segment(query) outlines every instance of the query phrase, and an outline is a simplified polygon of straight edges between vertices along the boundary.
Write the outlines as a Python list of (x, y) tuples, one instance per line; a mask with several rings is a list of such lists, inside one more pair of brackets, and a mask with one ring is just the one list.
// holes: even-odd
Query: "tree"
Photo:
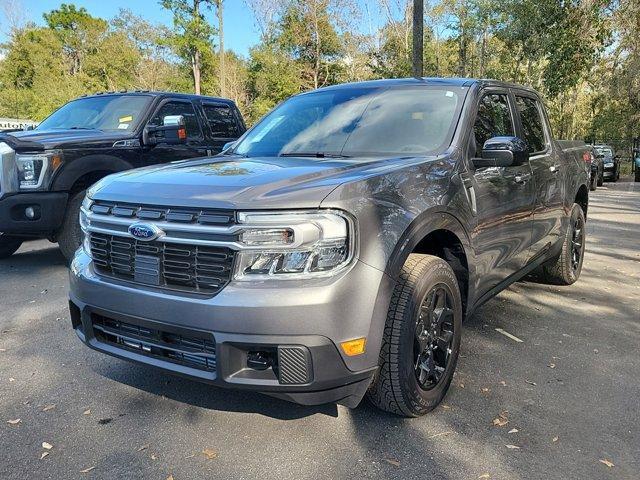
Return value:
[(224, 97), (226, 93), (225, 90), (225, 77), (226, 73), (225, 68), (224, 35), (223, 20), (223, 0), (215, 0), (218, 21), (219, 53), (219, 73), (220, 91), (220, 95)]
[(161, 5), (165, 8), (172, 11), (175, 33), (170, 37), (170, 41), (181, 56), (190, 62), (192, 72), (194, 89), (196, 95), (201, 93), (202, 52), (211, 51), (213, 37), (215, 33), (214, 27), (207, 22), (203, 12), (203, 8), (211, 8), (214, 4), (214, 0), (161, 0)]

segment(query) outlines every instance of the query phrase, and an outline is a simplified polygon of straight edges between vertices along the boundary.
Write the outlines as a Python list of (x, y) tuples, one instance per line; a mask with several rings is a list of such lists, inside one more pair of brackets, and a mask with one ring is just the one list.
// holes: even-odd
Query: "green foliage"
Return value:
[[(634, 0), (436, 0), (425, 3), (423, 67), (427, 76), (460, 76), (493, 78), (527, 84), (541, 91), (546, 97), (551, 122), (558, 137), (611, 142), (618, 148), (625, 148), (632, 137), (640, 135), (640, 1)], [(218, 0), (160, 0), (160, 5), (173, 13), (173, 28), (152, 24), (124, 9), (110, 22), (92, 16), (87, 10), (67, 3), (44, 15), (45, 27), (30, 25), (13, 31), (0, 59), (0, 115), (41, 119), (64, 102), (86, 92), (132, 88), (183, 91), (193, 91), (197, 75), (202, 94), (219, 95), (221, 90), (220, 59), (216, 46), (218, 33), (212, 11), (219, 7)], [(379, 29), (363, 34), (364, 28), (348, 24), (364, 21), (354, 16), (354, 0), (246, 0), (257, 14), (263, 37), (245, 59), (227, 51), (224, 55), (225, 94), (235, 100), (251, 124), (284, 99), (305, 90), (341, 82), (411, 75), (412, 0), (379, 0), (379, 10), (388, 20)]]

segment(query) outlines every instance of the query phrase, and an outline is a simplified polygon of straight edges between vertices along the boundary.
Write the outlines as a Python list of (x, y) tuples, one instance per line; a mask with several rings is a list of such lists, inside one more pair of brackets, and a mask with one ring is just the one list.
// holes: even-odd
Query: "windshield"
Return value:
[(455, 92), (448, 88), (420, 86), (407, 88), (342, 88), (305, 94), (291, 98), (272, 111), (243, 138), (234, 149), (233, 153), (249, 156), (279, 156), (296, 155), (319, 156), (414, 155), (423, 155), (441, 152), (449, 146), (461, 107), (464, 90), (457, 88)]
[(610, 148), (602, 147), (596, 147), (596, 152), (600, 155), (602, 155), (608, 157), (613, 156), (613, 152)]
[(139, 95), (109, 95), (107, 96), (82, 98), (67, 103), (38, 125), (37, 130), (64, 129), (94, 129), (106, 131), (112, 131), (116, 130), (129, 131), (134, 130), (140, 121), (142, 115), (151, 100), (151, 96)]

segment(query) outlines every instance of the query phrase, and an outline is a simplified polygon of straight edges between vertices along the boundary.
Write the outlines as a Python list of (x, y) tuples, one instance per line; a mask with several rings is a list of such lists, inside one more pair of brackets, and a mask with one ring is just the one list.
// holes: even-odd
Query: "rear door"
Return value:
[(530, 162), (536, 187), (535, 205), (530, 256), (533, 257), (542, 253), (560, 240), (562, 229), (564, 187), (565, 183), (564, 179), (567, 174), (566, 162), (563, 162), (561, 149), (551, 143), (551, 134), (542, 104), (536, 96), (530, 92), (514, 90), (518, 124), (518, 136), (525, 140), (529, 146)]
[[(535, 187), (529, 162), (518, 166), (473, 168), (472, 158), (468, 158), (471, 170), (470, 181), (475, 194), (476, 214), (477, 221), (474, 233), (474, 245), (478, 262), (477, 270), (479, 282), (476, 286), (478, 294), (482, 295), (522, 268), (527, 260), (531, 239), (532, 217), (535, 198)], [(514, 136), (516, 132), (515, 108), (512, 97), (506, 89), (484, 91), (477, 107), (469, 152), (470, 157), (480, 156), (484, 142), (490, 138), (497, 136)]]
[(205, 140), (204, 133), (193, 103), (189, 100), (185, 99), (169, 98), (161, 101), (156, 108), (147, 123), (148, 126), (162, 126), (164, 117), (168, 116), (181, 115), (184, 117), (187, 137), (185, 144), (171, 145), (160, 143), (144, 151), (143, 157), (146, 164), (153, 164), (204, 156), (207, 156), (207, 144)]
[(235, 109), (230, 105), (226, 103), (210, 101), (203, 101), (202, 106), (206, 127), (210, 139), (209, 144), (213, 154), (219, 153), (225, 144), (235, 140), (243, 133), (244, 129), (240, 122)]

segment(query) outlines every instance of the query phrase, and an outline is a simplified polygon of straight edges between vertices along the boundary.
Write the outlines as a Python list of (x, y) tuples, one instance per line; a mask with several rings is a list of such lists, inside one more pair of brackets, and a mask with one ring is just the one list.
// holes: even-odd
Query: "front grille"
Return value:
[(91, 317), (94, 335), (97, 340), (103, 343), (112, 345), (147, 356), (152, 357), (205, 371), (216, 371), (216, 350), (213, 336), (205, 332), (183, 330), (181, 334), (146, 327), (129, 323), (92, 313)]
[(96, 214), (103, 215), (146, 220), (173, 222), (194, 224), (227, 226), (235, 223), (234, 211), (214, 209), (186, 208), (175, 208), (124, 203), (107, 202), (99, 200), (94, 203), (91, 207), (91, 211)]
[(125, 237), (91, 232), (90, 237), (90, 246), (94, 267), (99, 274), (118, 279), (177, 291), (208, 295), (216, 295), (230, 280), (233, 268), (234, 254), (232, 249), (221, 247), (198, 246), (156, 241), (147, 242)]

